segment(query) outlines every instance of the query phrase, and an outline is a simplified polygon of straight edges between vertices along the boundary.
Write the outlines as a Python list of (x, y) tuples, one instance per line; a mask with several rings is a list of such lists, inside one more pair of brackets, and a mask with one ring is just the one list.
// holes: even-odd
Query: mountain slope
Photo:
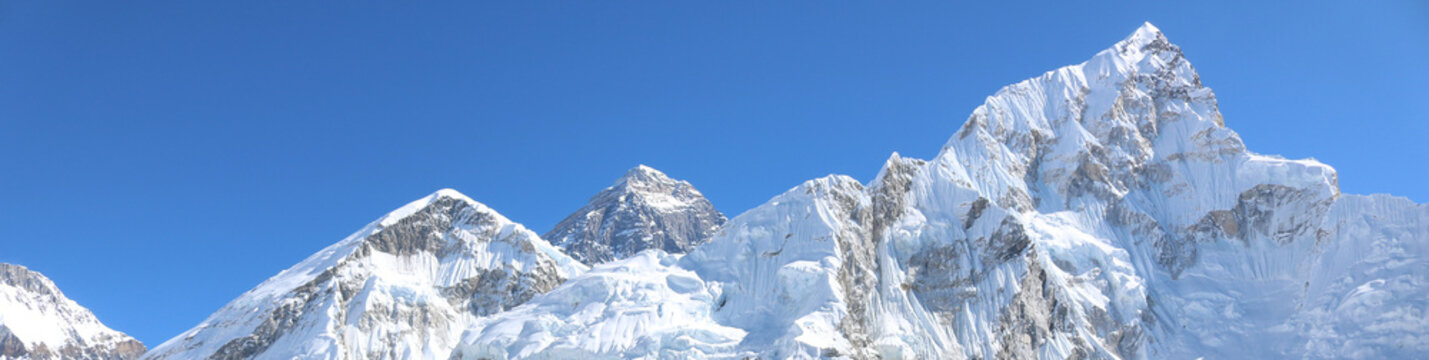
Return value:
[(442, 190), (393, 211), (350, 236), (273, 277), (228, 304), (199, 325), (146, 353), (145, 359), (175, 359), (410, 358), (445, 359), (461, 332), (477, 317), (506, 310), (587, 270), (585, 266), (566, 256), (532, 232), (454, 190)]
[(568, 254), (588, 264), (596, 264), (626, 257), (646, 249), (660, 249), (670, 253), (684, 253), (706, 241), (727, 218), (717, 211), (703, 195), (687, 182), (671, 179), (663, 173), (647, 166), (640, 165), (628, 171), (612, 185), (591, 198), (587, 204), (564, 219), (542, 237), (565, 249)]
[(144, 353), (145, 347), (133, 338), (105, 326), (88, 310), (69, 299), (47, 278), (39, 273), (18, 265), (0, 263), (0, 359), (133, 359)]
[(486, 359), (523, 358), (587, 358), (619, 352), (636, 352), (647, 357), (673, 359), (719, 356), (733, 352), (746, 333), (740, 329), (721, 325), (709, 317), (716, 304), (713, 290), (694, 273), (676, 266), (677, 258), (655, 248), (627, 258), (595, 266), (591, 271), (570, 280), (569, 284), (508, 312), (479, 320), (463, 336), (462, 344), (453, 352), (452, 358)]
[[(1204, 86), (1182, 51), (1150, 23), (1091, 59), (1006, 87), (987, 99), (930, 161), (893, 156), (868, 186), (837, 175), (807, 182), (731, 220), (710, 240), (672, 265), (661, 262), (656, 272), (697, 275), (662, 287), (614, 276), (579, 277), (529, 304), (483, 320), (465, 334), (457, 354), (469, 358), (493, 354), (523, 357), (598, 356), (647, 357), (675, 353), (697, 357), (850, 358), (1056, 358), (1421, 357), (1429, 353), (1428, 280), (1429, 213), (1424, 205), (1386, 196), (1340, 195), (1333, 168), (1312, 160), (1292, 160), (1250, 152), (1223, 120), (1212, 91)], [(609, 309), (654, 309), (660, 313), (709, 314), (682, 319), (711, 335), (684, 340), (664, 326), (641, 326), (610, 315)], [(644, 257), (601, 265), (599, 269), (649, 268)], [(669, 302), (663, 300), (666, 289), (692, 289), (694, 295)], [(525, 339), (562, 339), (550, 341), (513, 341), (514, 337), (489, 335), (518, 327)], [(539, 307), (562, 302), (575, 310), (551, 313)], [(580, 289), (599, 289), (580, 299)]]
[[(729, 221), (712, 240), (679, 260), (655, 248), (632, 257), (595, 266), (592, 271), (516, 309), (485, 319), (466, 332), (455, 354), (464, 359), (501, 358), (567, 358), (612, 356), (628, 358), (736, 358), (749, 357), (784, 358), (806, 350), (818, 355), (818, 347), (804, 346), (795, 339), (848, 346), (832, 323), (843, 316), (842, 294), (833, 282), (840, 267), (835, 237), (851, 235), (847, 211), (861, 202), (862, 186), (852, 178), (831, 176), (803, 184)], [(612, 276), (626, 273), (640, 274), (633, 276)], [(810, 331), (800, 338), (798, 331)]]

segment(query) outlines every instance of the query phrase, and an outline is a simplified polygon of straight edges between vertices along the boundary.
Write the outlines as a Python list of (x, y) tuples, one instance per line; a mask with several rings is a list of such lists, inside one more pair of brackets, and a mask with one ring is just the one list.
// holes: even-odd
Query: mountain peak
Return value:
[(1144, 41), (1153, 40), (1159, 38), (1164, 38), (1164, 35), (1159, 28), (1148, 21), (1139, 26), (1132, 34), (1122, 41), (1124, 42), (1133, 41)]
[(458, 191), (451, 188), (442, 188), (408, 205), (416, 204), (420, 207), (430, 206), (432, 203), (436, 203), (443, 199), (449, 199), (470, 205), (485, 208), (484, 204), (477, 201)]
[(469, 197), (452, 188), (443, 188), (436, 191), (429, 196), (436, 198), (450, 198), (467, 200), (471, 200)]
[(708, 239), (717, 227), (725, 221), (724, 215), (718, 212), (703, 195), (687, 182), (670, 178), (662, 172), (645, 165), (638, 165), (628, 171), (611, 186), (594, 195), (587, 204), (564, 219), (542, 237), (567, 250), (568, 254), (589, 264), (599, 263), (628, 256), (645, 249), (656, 248), (673, 253), (683, 253)]
[(1131, 34), (1114, 45), (1110, 51), (1134, 63), (1139, 61), (1147, 56), (1163, 51), (1173, 53), (1173, 56), (1163, 56), (1169, 60), (1175, 57), (1179, 57), (1181, 53), (1180, 47), (1172, 44), (1159, 28), (1149, 22), (1145, 22)]
[(418, 199), (390, 212), (382, 217), (367, 229), (360, 231), (369, 233), (383, 227), (389, 226), (405, 218), (421, 211), (435, 204), (452, 203), (441, 200), (446, 199), (454, 200), (458, 203), (463, 203), (482, 212), (489, 212), (493, 215), (499, 217), (503, 220), (507, 220), (483, 204), (451, 188), (442, 188), (428, 195)]
[(145, 351), (144, 346), (133, 338), (105, 326), (87, 309), (70, 300), (44, 275), (19, 265), (0, 263), (0, 359), (45, 359), (52, 358), (95, 359), (135, 359)]
[(667, 183), (678, 182), (662, 172), (646, 165), (641, 164), (628, 170), (621, 178), (616, 181), (616, 185), (635, 183)]
[(509, 309), (585, 271), (585, 267), (519, 224), (511, 221), (494, 210), (452, 189), (440, 189), (393, 211), (255, 287), (210, 316), (208, 320), (162, 344), (145, 356), (149, 359), (232, 358), (311, 358), (318, 354), (348, 354), (352, 357), (448, 358), (456, 334), (449, 329), (463, 329), (472, 319)]
[(21, 265), (5, 263), (0, 263), (0, 284), (3, 284), (16, 287), (40, 294), (48, 295), (57, 292), (55, 285), (41, 274)]

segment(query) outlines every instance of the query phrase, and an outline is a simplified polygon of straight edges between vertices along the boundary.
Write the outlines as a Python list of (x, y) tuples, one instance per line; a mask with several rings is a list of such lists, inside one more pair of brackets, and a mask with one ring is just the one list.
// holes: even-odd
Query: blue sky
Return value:
[(677, 5), (625, 2), (361, 3), (342, 6), (261, 2), (108, 2), (0, 1), (0, 228), (0, 260), (29, 266), (50, 276), (72, 298), (91, 309), (107, 324), (153, 346), (198, 323), (230, 299), (397, 206), (441, 188), (455, 188), (541, 233), (634, 165), (645, 163), (693, 183), (731, 217), (807, 179), (837, 172), (868, 180), (892, 151), (928, 159), (985, 97), (1003, 86), (1084, 60), (1150, 20), (1182, 47), (1207, 84), (1216, 90), (1227, 124), (1240, 133), (1252, 151), (1318, 159), (1338, 168), (1345, 193), (1391, 193), (1429, 202), (1429, 149), (1429, 6), (1422, 2), (1298, 2), (1294, 4), (1072, 2), (969, 5), (948, 2), (879, 4), (681, 2)]

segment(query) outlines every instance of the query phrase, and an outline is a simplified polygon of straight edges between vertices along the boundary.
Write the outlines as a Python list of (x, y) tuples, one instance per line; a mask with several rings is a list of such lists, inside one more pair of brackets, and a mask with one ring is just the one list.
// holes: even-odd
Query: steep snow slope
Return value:
[(519, 308), (493, 316), (467, 332), (456, 353), (468, 360), (493, 357), (544, 358), (595, 357), (658, 358), (739, 358), (748, 357), (785, 358), (791, 356), (848, 353), (854, 350), (835, 325), (846, 314), (844, 291), (838, 281), (843, 263), (840, 248), (860, 233), (849, 212), (868, 202), (858, 181), (841, 175), (811, 180), (728, 222), (714, 238), (677, 262), (674, 257), (653, 249), (626, 260), (604, 264)]
[[(572, 348), (596, 356), (657, 357), (672, 349), (665, 341), (618, 343), (607, 338), (667, 339), (666, 328), (603, 318), (589, 322), (539, 309), (537, 304), (579, 303), (594, 309), (656, 308), (677, 313), (712, 313), (684, 318), (695, 329), (735, 328), (706, 343), (738, 346), (699, 346), (695, 356), (789, 358), (1097, 358), (1422, 357), (1429, 353), (1428, 277), (1429, 215), (1425, 206), (1389, 196), (1340, 196), (1334, 169), (1312, 160), (1292, 160), (1252, 153), (1224, 123), (1214, 99), (1181, 51), (1149, 24), (1082, 64), (1065, 67), (1002, 89), (977, 109), (932, 161), (892, 157), (868, 187), (839, 176), (813, 180), (729, 221), (714, 238), (676, 263), (699, 277), (709, 294), (662, 304), (659, 296), (623, 296), (637, 290), (661, 292), (635, 282), (578, 279), (563, 286), (573, 288), (606, 284), (615, 287), (580, 301), (561, 288), (562, 299), (537, 298), (525, 307), (493, 316), (463, 336), (462, 353), (539, 357), (559, 355)], [(592, 331), (595, 335), (560, 341), (510, 341), (515, 324), (544, 324), (523, 327), (522, 338), (544, 339)]]
[(1297, 354), (1309, 357), (1424, 358), (1429, 349), (1429, 273), (1429, 205), (1416, 204), (1406, 199), (1384, 195), (1344, 195), (1331, 207), (1324, 227), (1331, 234), (1308, 273), (1309, 277), (1296, 299), (1296, 310), (1291, 320), (1284, 324), (1284, 330), (1302, 336), (1292, 343)]
[(148, 359), (267, 359), (446, 358), (462, 331), (478, 317), (511, 308), (587, 269), (530, 231), (457, 192), (447, 188), (398, 209), (270, 279), (229, 303), (198, 326), (160, 345), (144, 356)]
[[(1215, 99), (1180, 51), (1148, 23), (1131, 36), (1083, 64), (1063, 68), (1001, 90), (978, 108), (935, 160), (906, 172), (911, 179), (905, 209), (883, 245), (891, 256), (876, 303), (899, 296), (887, 284), (905, 282), (920, 303), (956, 329), (954, 338), (968, 356), (1221, 357), (1383, 356), (1429, 351), (1425, 344), (1405, 341), (1425, 334), (1423, 303), (1405, 294), (1426, 293), (1423, 261), (1413, 256), (1401, 257), (1396, 274), (1404, 275), (1393, 308), (1410, 319), (1382, 335), (1396, 340), (1362, 338), (1380, 326), (1364, 319), (1336, 318), (1354, 335), (1297, 325), (1313, 315), (1307, 300), (1347, 296), (1323, 283), (1372, 284), (1375, 278), (1343, 278), (1358, 268), (1378, 268), (1354, 260), (1336, 261), (1335, 248), (1367, 249), (1382, 246), (1387, 254), (1412, 254), (1429, 239), (1422, 227), (1396, 227), (1394, 241), (1370, 242), (1388, 226), (1342, 226), (1346, 212), (1330, 211), (1359, 200), (1341, 200), (1332, 168), (1311, 160), (1289, 160), (1249, 152), (1218, 114)], [(880, 344), (922, 353), (939, 329), (872, 329)], [(1027, 240), (1026, 251), (1008, 258), (996, 231), (985, 237), (975, 231), (991, 208), (1010, 214), (998, 223)], [(1355, 206), (1406, 223), (1423, 223), (1423, 215), (1391, 207)], [(1355, 347), (1315, 353), (1317, 330), (1337, 344)], [(979, 217), (960, 215), (963, 208), (984, 208)]]
[(69, 299), (46, 277), (22, 266), (0, 263), (0, 359), (135, 359), (145, 351), (144, 346), (133, 338), (105, 326), (88, 310)]
[(739, 329), (721, 325), (710, 319), (716, 289), (711, 289), (693, 273), (674, 265), (679, 259), (655, 248), (625, 259), (598, 265), (585, 274), (569, 281), (570, 286), (563, 286), (516, 309), (480, 321), (466, 333), (463, 343), (481, 345), (458, 347), (452, 358), (482, 359), (521, 358), (589, 358), (611, 353), (639, 353), (660, 358), (700, 358), (731, 353), (745, 333)]
[(663, 173), (643, 164), (631, 169), (611, 186), (593, 196), (587, 204), (567, 217), (542, 237), (564, 249), (570, 255), (588, 264), (595, 264), (626, 257), (646, 249), (660, 249), (670, 253), (684, 253), (707, 240), (726, 219), (703, 195), (687, 182), (669, 178)]

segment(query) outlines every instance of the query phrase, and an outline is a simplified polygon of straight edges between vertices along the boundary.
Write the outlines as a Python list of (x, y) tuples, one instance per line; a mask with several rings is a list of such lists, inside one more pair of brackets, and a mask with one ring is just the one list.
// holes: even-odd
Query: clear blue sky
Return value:
[(443, 187), (455, 188), (541, 233), (635, 164), (645, 163), (693, 183), (731, 217), (806, 179), (837, 172), (869, 180), (891, 152), (930, 158), (981, 101), (998, 88), (1064, 65), (1079, 63), (1150, 20), (1181, 46), (1217, 95), (1227, 122), (1257, 152), (1319, 159), (1338, 168), (1344, 192), (1391, 193), (1429, 201), (1429, 124), (1429, 6), (1424, 2), (1297, 2), (1293, 4), (1056, 2), (1006, 5), (814, 3), (771, 4), (579, 2), (539, 5), (510, 1), (455, 5), (418, 2), (307, 5), (282, 2), (120, 2), (0, 1), (0, 261), (24, 264), (49, 275), (65, 292), (110, 325), (152, 346), (198, 323), (228, 300), (397, 206)]

